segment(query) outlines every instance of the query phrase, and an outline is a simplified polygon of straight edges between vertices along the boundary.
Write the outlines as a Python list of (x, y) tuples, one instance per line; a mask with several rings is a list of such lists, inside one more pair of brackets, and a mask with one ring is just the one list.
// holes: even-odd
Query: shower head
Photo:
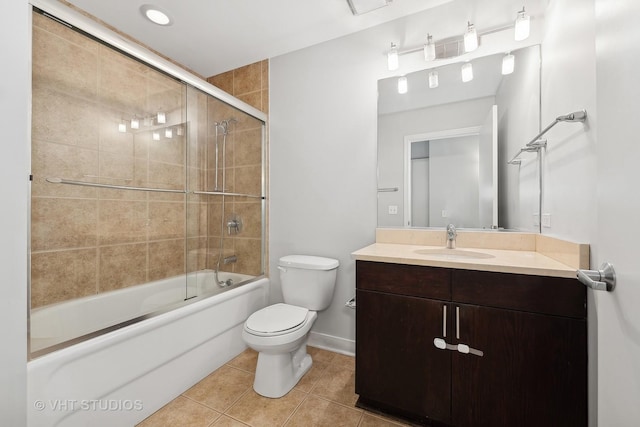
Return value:
[(571, 113), (570, 113), (566, 115), (556, 117), (556, 121), (577, 122), (583, 122), (586, 120), (587, 114), (586, 110), (582, 110)]

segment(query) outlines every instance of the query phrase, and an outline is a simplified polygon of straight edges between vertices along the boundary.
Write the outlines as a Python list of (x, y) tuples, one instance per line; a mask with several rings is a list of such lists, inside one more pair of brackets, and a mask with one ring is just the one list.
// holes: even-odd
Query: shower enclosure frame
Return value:
[[(61, 23), (70, 25), (91, 37), (185, 84), (187, 88), (192, 87), (217, 100), (237, 109), (251, 117), (258, 120), (261, 124), (261, 194), (258, 196), (220, 191), (185, 191), (185, 194), (194, 194), (217, 195), (224, 197), (242, 196), (257, 197), (261, 198), (261, 270), (264, 274), (267, 263), (265, 259), (266, 255), (266, 191), (267, 161), (266, 146), (266, 131), (267, 115), (254, 107), (234, 97), (165, 59), (125, 39), (116, 33), (101, 26), (89, 18), (55, 1), (49, 0), (30, 0), (29, 4), (43, 12), (47, 16)], [(62, 343), (32, 354), (30, 345), (31, 337), (28, 335), (28, 353), (30, 359), (93, 337), (172, 310), (168, 308), (137, 318), (133, 319), (106, 329)], [(31, 298), (31, 263), (29, 259), (28, 266), (28, 302)], [(29, 307), (28, 314), (28, 325), (31, 321)], [(31, 247), (30, 242), (27, 250), (31, 253)], [(29, 243), (32, 238), (29, 234)]]

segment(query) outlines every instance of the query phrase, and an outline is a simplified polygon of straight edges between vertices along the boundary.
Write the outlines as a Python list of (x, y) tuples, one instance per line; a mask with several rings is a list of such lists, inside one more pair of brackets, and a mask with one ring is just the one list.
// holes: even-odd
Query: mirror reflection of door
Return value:
[(456, 129), (420, 135), (410, 135), (405, 138), (405, 185), (408, 190), (405, 194), (405, 224), (415, 227), (444, 227), (450, 223), (467, 228), (496, 228), (497, 222), (497, 106), (492, 106), (482, 126)]

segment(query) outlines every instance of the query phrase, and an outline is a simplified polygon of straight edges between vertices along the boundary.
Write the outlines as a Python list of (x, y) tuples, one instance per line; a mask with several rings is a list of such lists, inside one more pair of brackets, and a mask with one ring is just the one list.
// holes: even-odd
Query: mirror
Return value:
[[(481, 57), (467, 63), (448, 64), (438, 68), (406, 74), (408, 91), (403, 94), (398, 93), (398, 76), (378, 81), (378, 227), (443, 227), (450, 222), (461, 228), (486, 229), (515, 229), (525, 231), (539, 231), (539, 213), (540, 183), (537, 153), (532, 153), (518, 165), (508, 165), (507, 161), (540, 130), (540, 45), (535, 45), (511, 52), (515, 61), (514, 71), (506, 76), (501, 73), (504, 54)], [(474, 78), (466, 83), (461, 80), (462, 64), (472, 64)], [(437, 87), (429, 88), (429, 72), (437, 71)]]

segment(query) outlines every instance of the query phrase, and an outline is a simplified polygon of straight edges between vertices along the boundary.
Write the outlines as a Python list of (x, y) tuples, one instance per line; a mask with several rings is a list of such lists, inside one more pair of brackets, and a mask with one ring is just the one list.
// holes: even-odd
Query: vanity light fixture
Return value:
[(468, 82), (472, 80), (473, 80), (473, 68), (471, 63), (469, 62), (464, 63), (461, 68), (462, 81), (464, 82)]
[(140, 122), (138, 118), (136, 117), (135, 117), (131, 119), (130, 125), (131, 129), (139, 129), (140, 125)]
[(408, 84), (406, 76), (402, 76), (398, 78), (398, 93), (401, 94), (406, 94), (408, 90)]
[(390, 71), (397, 70), (399, 67), (399, 53), (396, 44), (392, 42), (391, 44), (391, 48), (388, 53), (387, 56), (388, 64), (388, 68)]
[(503, 57), (502, 64), (502, 69), (501, 71), (502, 75), (507, 75), (513, 73), (514, 69), (515, 61), (515, 57), (509, 52)]
[(524, 40), (529, 37), (530, 31), (530, 17), (525, 11), (524, 6), (521, 11), (517, 12), (517, 16), (515, 21), (514, 38), (516, 41), (520, 41)]
[(436, 71), (430, 71), (428, 75), (429, 88), (434, 89), (432, 88), (437, 88), (439, 85), (438, 72)]
[(152, 139), (155, 141), (159, 141), (160, 139), (160, 133), (156, 131), (155, 130), (152, 134)]
[(169, 139), (173, 138), (173, 129), (169, 127), (165, 129), (165, 137)]
[(144, 4), (140, 8), (141, 13), (149, 20), (154, 23), (158, 25), (165, 26), (171, 25), (172, 21), (167, 13), (156, 6), (148, 4)]
[(464, 42), (465, 52), (470, 52), (476, 50), (478, 46), (478, 35), (474, 25), (469, 22), (468, 23), (467, 29), (464, 35)]
[(163, 112), (158, 112), (156, 117), (157, 121), (158, 124), (162, 124), (166, 123), (166, 114)]
[(121, 120), (119, 124), (118, 125), (118, 131), (121, 133), (125, 133), (127, 130), (127, 128), (125, 120)]
[(431, 61), (435, 60), (436, 57), (435, 44), (433, 41), (433, 37), (429, 34), (427, 34), (427, 42), (424, 46), (424, 57), (426, 61)]

